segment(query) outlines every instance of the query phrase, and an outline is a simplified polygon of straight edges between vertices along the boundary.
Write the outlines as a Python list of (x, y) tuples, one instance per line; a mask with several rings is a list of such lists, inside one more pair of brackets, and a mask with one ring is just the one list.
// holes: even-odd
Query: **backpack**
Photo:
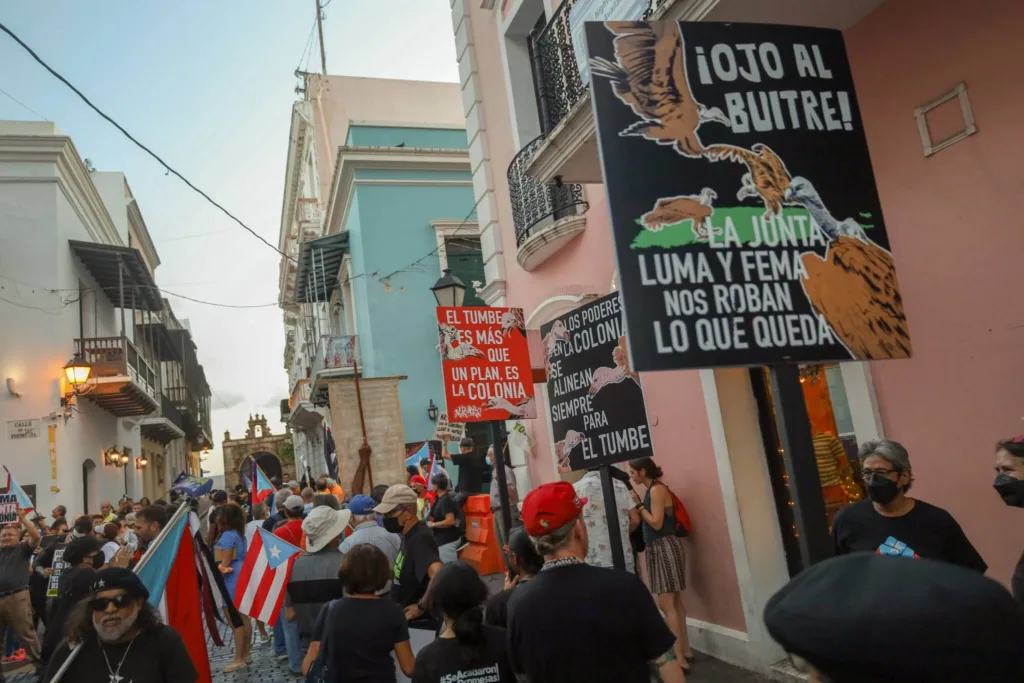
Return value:
[(675, 493), (660, 481), (655, 481), (653, 485), (660, 485), (664, 486), (669, 494), (673, 504), (675, 527), (674, 533), (677, 537), (684, 538), (689, 536), (693, 530), (691, 519), (683, 503)]

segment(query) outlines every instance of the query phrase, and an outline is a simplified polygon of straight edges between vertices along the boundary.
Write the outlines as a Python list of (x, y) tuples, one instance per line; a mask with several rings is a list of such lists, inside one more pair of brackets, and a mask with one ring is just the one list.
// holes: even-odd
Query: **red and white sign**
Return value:
[(518, 308), (478, 307), (437, 307), (439, 342), (445, 386), (448, 420), (453, 423), (536, 418), (537, 414), (523, 311)]

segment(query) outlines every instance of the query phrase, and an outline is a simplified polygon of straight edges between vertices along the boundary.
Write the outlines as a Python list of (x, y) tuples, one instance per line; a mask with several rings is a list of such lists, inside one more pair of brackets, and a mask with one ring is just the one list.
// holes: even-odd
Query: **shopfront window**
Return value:
[[(859, 436), (855, 433), (851, 406), (839, 364), (809, 364), (800, 366), (800, 383), (808, 418), (821, 493), (829, 531), (840, 508), (865, 498), (865, 489), (856, 455)], [(798, 546), (797, 526), (784, 458), (772, 396), (771, 383), (767, 368), (758, 368), (751, 371), (752, 385), (758, 402), (762, 432), (770, 477), (790, 572), (793, 576), (803, 569)]]

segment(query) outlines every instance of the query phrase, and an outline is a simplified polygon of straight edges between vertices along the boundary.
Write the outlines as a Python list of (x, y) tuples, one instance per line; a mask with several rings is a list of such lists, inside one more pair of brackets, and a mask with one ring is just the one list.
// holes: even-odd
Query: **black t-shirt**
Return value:
[(438, 546), (445, 545), (452, 542), (458, 541), (460, 537), (460, 531), (458, 526), (459, 514), (459, 508), (451, 494), (446, 494), (436, 500), (430, 512), (430, 519), (436, 523), (444, 520), (449, 513), (455, 515), (456, 525), (450, 527), (438, 528), (434, 527), (433, 531)]
[(459, 469), (459, 477), (458, 486), (460, 491), (471, 494), (479, 494), (482, 490), (482, 473), (483, 467), (480, 455), (475, 452), (464, 454), (451, 454), (452, 461)]
[[(88, 639), (68, 670), (63, 680), (79, 683), (109, 683), (112, 679), (103, 653), (115, 669), (124, 657), (119, 673), (123, 683), (193, 683), (199, 679), (199, 675), (180, 636), (171, 627), (159, 625), (138, 635), (130, 645), (126, 643), (102, 646), (95, 637)], [(69, 654), (69, 647), (65, 641), (56, 651), (47, 668), (43, 683), (49, 683)]]
[(657, 659), (672, 648), (675, 638), (659, 613), (653, 598), (644, 585), (633, 573), (579, 563), (542, 571), (527, 583), (514, 590), (508, 605), (508, 650), (513, 671), (525, 674), (530, 683), (563, 683), (569, 681), (606, 681), (618, 683), (650, 683), (649, 662)]
[(348, 683), (391, 683), (396, 681), (395, 664), (391, 654), (396, 644), (410, 640), (407, 621), (401, 608), (391, 601), (384, 599), (367, 599), (346, 597), (333, 603), (328, 609), (322, 633), (313, 635), (321, 637), (321, 648), (326, 647), (327, 666), (332, 680)]
[(887, 517), (878, 513), (869, 499), (843, 507), (835, 517), (832, 532), (836, 553), (840, 555), (856, 552), (863, 552), (940, 560), (984, 573), (988, 566), (969, 541), (960, 526), (947, 511), (917, 499), (910, 511), (900, 517)]
[(403, 536), (402, 545), (395, 561), (391, 598), (403, 607), (417, 603), (423, 596), (429, 583), (428, 569), (434, 562), (440, 562), (437, 542), (431, 530), (421, 520)]
[(1011, 580), (1011, 586), (1012, 592), (1018, 601), (1024, 608), (1024, 555), (1022, 555), (1016, 567)]
[(510, 667), (505, 639), (505, 630), (489, 626), (483, 626), (484, 643), (480, 650), (450, 638), (438, 638), (422, 648), (416, 657), (415, 666), (412, 676), (412, 683), (439, 683), (453, 681), (468, 683), (516, 683)]
[(508, 616), (508, 604), (514, 592), (518, 587), (526, 584), (528, 580), (521, 579), (517, 585), (493, 595), (487, 600), (485, 611), (485, 624), (502, 628), (507, 628)]

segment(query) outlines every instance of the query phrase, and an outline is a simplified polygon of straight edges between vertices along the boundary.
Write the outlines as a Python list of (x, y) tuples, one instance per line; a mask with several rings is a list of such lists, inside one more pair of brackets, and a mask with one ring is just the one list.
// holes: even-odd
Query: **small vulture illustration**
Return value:
[(438, 329), (439, 333), (439, 343), (437, 347), (440, 351), (444, 360), (453, 361), (460, 361), (469, 358), (480, 358), (484, 357), (484, 353), (471, 344), (459, 341), (457, 329), (449, 325), (439, 325)]
[(643, 119), (620, 132), (620, 136), (639, 136), (664, 145), (671, 145), (679, 154), (690, 157), (700, 157), (705, 148), (696, 131), (702, 123), (715, 122), (729, 126), (729, 120), (719, 108), (708, 108), (694, 100), (688, 81), (681, 35), (675, 22), (623, 22), (605, 22), (608, 30), (614, 35), (616, 63), (602, 58), (592, 58), (591, 67), (595, 76), (610, 79), (615, 96)]
[(707, 225), (707, 219), (715, 212), (711, 202), (718, 197), (712, 188), (703, 188), (698, 196), (686, 195), (662, 198), (657, 201), (653, 209), (642, 216), (640, 221), (649, 232), (660, 232), (665, 226), (675, 224), (690, 220), (693, 233), (697, 239), (707, 240), (709, 236), (709, 229)]
[(757, 143), (749, 150), (737, 146), (721, 144), (708, 146), (704, 156), (713, 161), (726, 160), (745, 164), (749, 171), (741, 177), (742, 186), (737, 194), (737, 199), (760, 198), (766, 209), (765, 217), (781, 215), (783, 204), (789, 202), (784, 198), (791, 181), (791, 177), (784, 162), (773, 150), (763, 143)]
[(570, 471), (569, 458), (571, 452), (575, 447), (583, 442), (586, 437), (584, 433), (573, 430), (567, 430), (564, 440), (554, 443), (559, 472), (566, 472)]

